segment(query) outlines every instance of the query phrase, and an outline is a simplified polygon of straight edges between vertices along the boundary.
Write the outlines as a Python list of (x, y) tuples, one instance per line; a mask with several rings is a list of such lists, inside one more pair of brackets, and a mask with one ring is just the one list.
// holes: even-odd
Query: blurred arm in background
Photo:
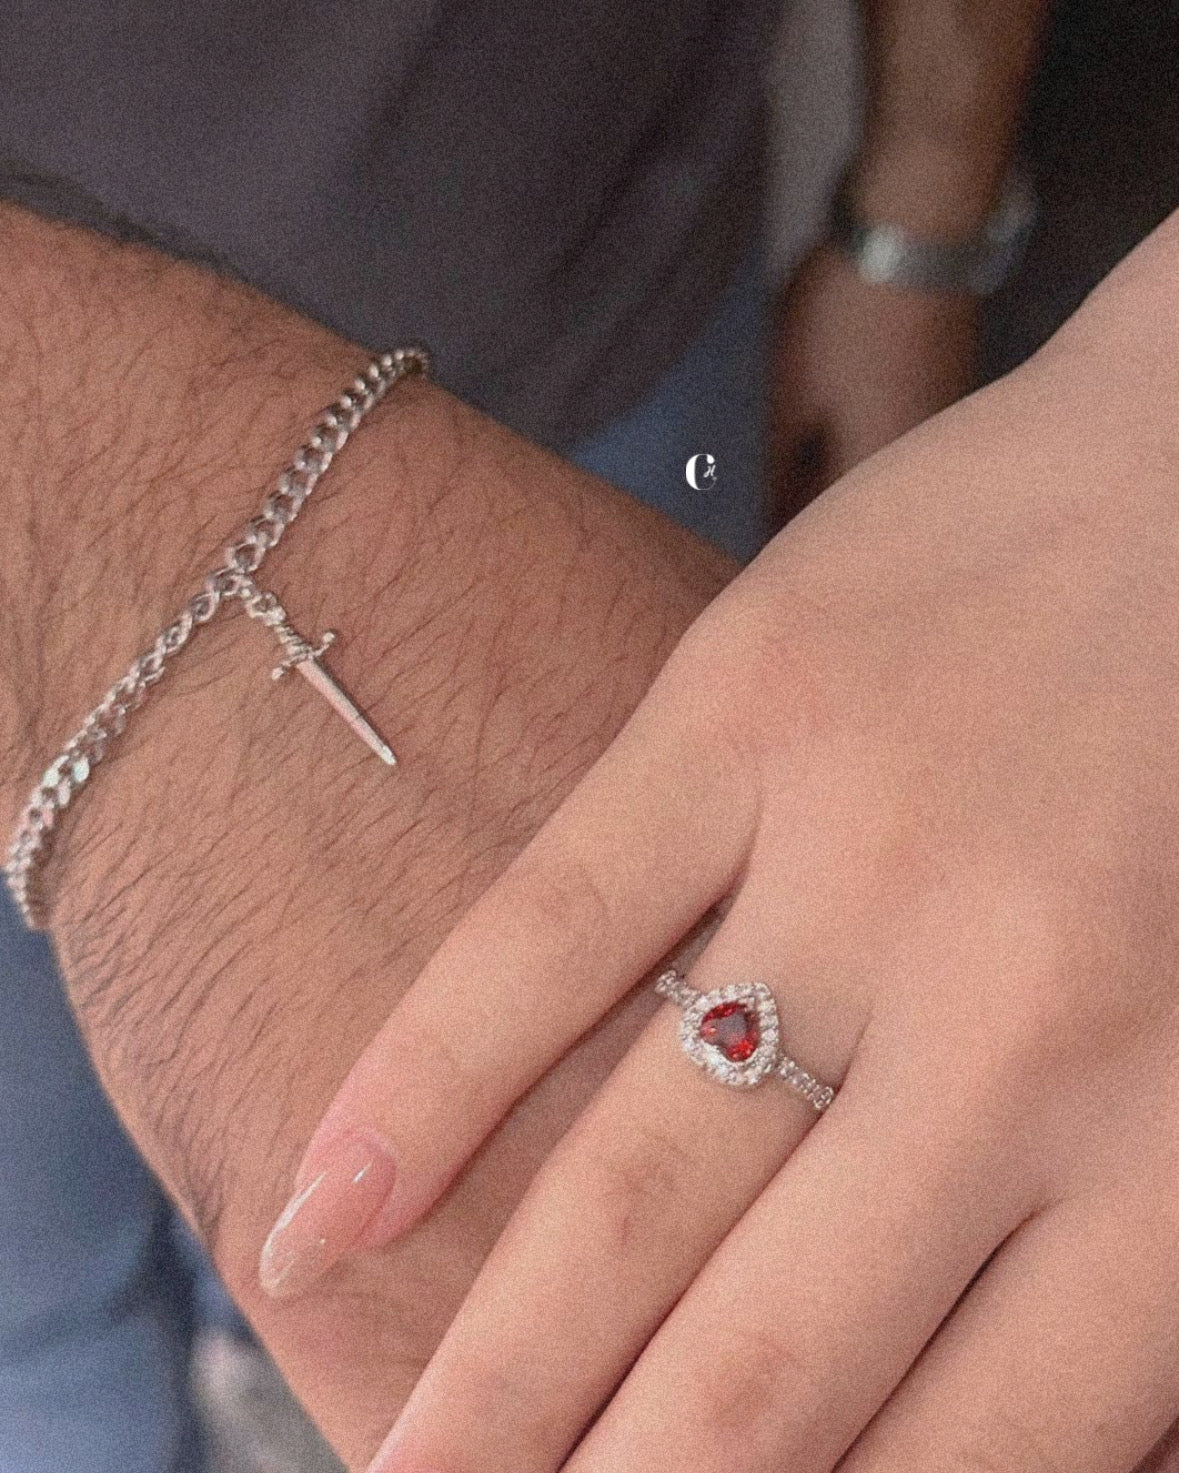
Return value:
[[(891, 223), (922, 239), (950, 242), (973, 236), (995, 208), (1014, 155), (1023, 102), (1049, 6), (1047, 0), (863, 0), (866, 101), (860, 143), (849, 173), (849, 193), (859, 217), (870, 223)], [(775, 523), (782, 523), (840, 475), (908, 429), (968, 392), (974, 382), (978, 302), (966, 293), (926, 292), (864, 282), (838, 249), (823, 241), (809, 254), (777, 302), (771, 388), (770, 477)]]

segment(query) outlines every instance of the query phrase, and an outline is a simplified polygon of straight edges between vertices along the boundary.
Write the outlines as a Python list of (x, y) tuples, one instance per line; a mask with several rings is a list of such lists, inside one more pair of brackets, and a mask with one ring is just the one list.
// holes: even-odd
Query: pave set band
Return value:
[(703, 993), (692, 987), (675, 968), (665, 971), (654, 984), (656, 992), (681, 1008), (680, 1042), (687, 1056), (714, 1079), (733, 1088), (752, 1088), (771, 1076), (780, 1079), (822, 1113), (835, 1097), (835, 1088), (820, 1081), (792, 1058), (781, 1052), (778, 1011), (772, 992), (762, 983), (738, 983)]

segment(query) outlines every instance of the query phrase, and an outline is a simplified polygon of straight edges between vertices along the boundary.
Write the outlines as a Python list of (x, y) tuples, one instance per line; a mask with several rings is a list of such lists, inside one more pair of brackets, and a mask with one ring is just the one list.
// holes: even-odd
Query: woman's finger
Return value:
[(528, 846), (448, 937), (356, 1064), (318, 1128), (297, 1176), (294, 1196), (266, 1242), (261, 1281), (272, 1294), (298, 1294), (350, 1248), (379, 1246), (405, 1229), (427, 1209), (517, 1099), (681, 938), (733, 882), (750, 842), (755, 802), (730, 748), (703, 737), (704, 724), (673, 698), (660, 698), (658, 685), (621, 735)]
[[(656, 1017), (540, 1172), (417, 1386), (374, 1468), (447, 1470), (471, 1466), (469, 1450), (477, 1446), (479, 1473), (554, 1473), (693, 1277), (818, 1118), (812, 1105), (772, 1077), (753, 1090), (727, 1089), (689, 1062), (679, 1048), (680, 1011), (669, 1005)], [(790, 982), (765, 968), (766, 957), (788, 955), (790, 947), (764, 943), (749, 915), (767, 908), (753, 900), (748, 884), (690, 975), (691, 986), (704, 992), (742, 978), (769, 983), (783, 1006), (786, 1047), (801, 1052), (812, 1068), (842, 1078), (854, 1037), (813, 1041), (790, 1030)]]
[(840, 1469), (842, 1473), (899, 1473), (914, 1467), (1018, 1473), (1033, 1467), (1069, 1469), (1069, 1473), (1131, 1473), (1179, 1414), (1179, 1270), (1172, 1180), (1136, 1200), (1121, 1192), (1053, 1208), (1024, 1225), (1002, 1249)]
[(977, 1112), (955, 1094), (954, 1073), (894, 1056), (867, 1063), (863, 1043), (836, 1103), (737, 1225), (658, 1331), (567, 1466), (572, 1473), (755, 1473), (778, 1467), (797, 1473), (828, 1473), (896, 1386), (987, 1257), (1028, 1210), (1014, 1172), (979, 1145)]

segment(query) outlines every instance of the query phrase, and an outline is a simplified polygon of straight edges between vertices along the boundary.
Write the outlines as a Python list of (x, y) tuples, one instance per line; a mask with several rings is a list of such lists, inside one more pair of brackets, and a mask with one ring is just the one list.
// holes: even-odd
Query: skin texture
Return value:
[[(529, 1092), (424, 1225), (395, 1247), (346, 1265), (308, 1301), (273, 1305), (257, 1289), (256, 1253), (316, 1118), (357, 1054), (437, 944), (614, 734), (685, 627), (732, 570), (684, 537), (437, 391), (413, 388), (350, 446), (307, 519), (273, 561), (274, 585), (308, 628), (345, 630), (332, 662), (393, 737), (404, 760), (396, 791), (296, 682), (270, 687), (271, 648), (256, 627), (209, 629), (163, 699), (138, 714), (123, 753), (104, 769), (66, 830), (55, 866), (55, 935), (95, 1058), (127, 1122), (194, 1221), (277, 1357), (351, 1466), (362, 1467), (407, 1394), (531, 1175), (652, 1012), (645, 993), (622, 1005)], [(0, 222), (5, 504), (0, 711), (9, 815), (58, 741), (192, 585), (325, 403), (364, 356), (258, 299), (142, 253), (122, 251), (6, 213)], [(642, 1174), (619, 1183), (620, 1199), (646, 1200)]]
[(505, 1109), (630, 991), (694, 920), (723, 900), (727, 913), (691, 975), (701, 989), (755, 977), (775, 990), (792, 1052), (843, 1088), (821, 1123), (781, 1091), (724, 1095), (675, 1054), (675, 1011), (665, 1008), (541, 1170), (418, 1386), (376, 1465), (381, 1473), (738, 1472), (1053, 1467), (1119, 1473), (1149, 1457), (1179, 1410), (1179, 1309), (1173, 1181), (1179, 1168), (1179, 1011), (1174, 994), (1178, 668), (1172, 640), (1179, 582), (1174, 346), (1179, 330), (1179, 215), (1141, 246), (1033, 362), (881, 453), (807, 510), (693, 624), (620, 737), (506, 874), (449, 935), (334, 1100), (310, 1152), (322, 1164), (343, 1135), (383, 1141), (400, 1172), (369, 1247), (417, 1219)]
[[(365, 632), (325, 590), (328, 573), (366, 579), (365, 598), (394, 580), (373, 645), (336, 667), (368, 700), (373, 656), (399, 688), (375, 707), (399, 742), (404, 703), (442, 744), (437, 807), (376, 805), (351, 740), (311, 704), (271, 715), (270, 648), (255, 628), (211, 629), (163, 703), (140, 712), (123, 758), (112, 758), (67, 830), (53, 870), (60, 897), (54, 929), (95, 1055), (126, 1119), (193, 1218), (204, 1224), (221, 1265), (278, 1358), (352, 1467), (361, 1467), (394, 1417), (534, 1169), (650, 1015), (651, 1000), (640, 994), (579, 1045), (514, 1112), (427, 1223), (396, 1247), (347, 1265), (308, 1302), (272, 1305), (256, 1286), (256, 1254), (313, 1124), (353, 1058), (444, 934), (620, 725), (679, 632), (727, 575), (724, 564), (576, 473), (430, 390), (431, 412), (398, 421), (391, 403), (332, 471), (338, 493), (283, 551), (290, 581), (273, 580), (308, 623)], [(262, 302), (195, 273), (4, 213), (5, 471), (7, 506), (1, 672), (7, 818), (53, 746), (197, 576), (360, 356)], [(1107, 412), (1150, 473), (1140, 476), (1085, 413), (1069, 430), (1079, 459), (1091, 442), (1128, 503), (1166, 478), (1165, 431), (1146, 416), (1168, 393), (1167, 321), (1157, 321), (1154, 356), (1124, 343), (1150, 381)], [(543, 555), (544, 618), (500, 576), (487, 539), (527, 525)], [(349, 796), (348, 817), (311, 798), (299, 737), (322, 738), (341, 764), (328, 797)], [(356, 913), (359, 894), (365, 911), (396, 911), (395, 935), (339, 928), (319, 950), (303, 945), (306, 935)], [(243, 901), (242, 855), (282, 882), (264, 917)], [(513, 712), (511, 760), (491, 761), (488, 712)], [(1093, 324), (1101, 355), (1073, 339), (1083, 361), (1107, 354), (1112, 301)], [(350, 868), (357, 809), (377, 830)], [(934, 504), (944, 476), (936, 454), (919, 468)], [(1027, 1466), (1019, 1445), (987, 1454), (993, 1466)], [(405, 551), (415, 536), (432, 549), (429, 577)], [(504, 659), (529, 656), (532, 679), (511, 678)], [(281, 764), (266, 755), (265, 738), (280, 742)], [(413, 762), (433, 760), (422, 741)]]
[[(390, 737), (402, 762), (393, 778), (301, 682), (270, 682), (275, 647), (262, 629), (235, 616), (204, 630), (172, 677), (142, 709), (61, 830), (47, 877), (53, 899), (52, 936), (101, 1078), (132, 1133), (207, 1242), (230, 1287), (320, 1425), (352, 1468), (371, 1457), (536, 1166), (652, 1011), (645, 995), (624, 1006), (522, 1103), (435, 1215), (395, 1251), (352, 1265), (311, 1303), (278, 1305), (261, 1294), (257, 1253), (317, 1119), (353, 1061), (438, 943), (616, 732), (691, 619), (731, 574), (730, 565), (687, 534), (429, 385), (401, 385), (341, 456), (297, 527), (266, 564), (269, 582), (302, 626), (342, 630), (330, 663)], [(6, 525), (0, 629), (0, 817), (9, 824), (48, 756), (217, 557), (307, 430), (367, 356), (249, 292), (191, 269), (8, 210), (0, 212), (0, 407)]]

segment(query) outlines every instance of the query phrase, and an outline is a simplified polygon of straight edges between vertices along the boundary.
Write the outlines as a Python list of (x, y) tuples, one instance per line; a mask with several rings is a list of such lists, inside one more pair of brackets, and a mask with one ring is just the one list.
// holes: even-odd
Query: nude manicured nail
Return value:
[(296, 1297), (315, 1283), (337, 1260), (353, 1248), (388, 1197), (397, 1173), (391, 1155), (367, 1139), (347, 1136), (316, 1155), (314, 1175), (294, 1194), (269, 1234), (261, 1253), (259, 1277), (263, 1289), (273, 1297)]

